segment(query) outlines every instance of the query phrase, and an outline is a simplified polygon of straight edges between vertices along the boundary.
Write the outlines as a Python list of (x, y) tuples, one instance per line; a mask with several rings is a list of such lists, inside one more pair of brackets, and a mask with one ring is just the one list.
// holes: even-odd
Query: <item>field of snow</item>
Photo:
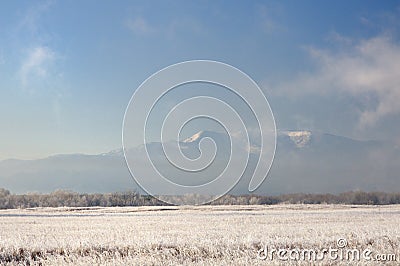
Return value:
[[(385, 265), (397, 265), (400, 260), (400, 206), (290, 205), (276, 205), (272, 206), (219, 206), (179, 207), (132, 207), (110, 208), (42, 208), (19, 210), (0, 210), (0, 265), (62, 265), (66, 264), (81, 265), (174, 265), (178, 264), (191, 265), (266, 265), (288, 263), (294, 265), (316, 263), (345, 265), (356, 263), (375, 265), (382, 261), (388, 261)], [(311, 250), (315, 251), (319, 256), (305, 258), (298, 255)], [(354, 255), (353, 250), (360, 250), (360, 258), (346, 256), (346, 254)]]

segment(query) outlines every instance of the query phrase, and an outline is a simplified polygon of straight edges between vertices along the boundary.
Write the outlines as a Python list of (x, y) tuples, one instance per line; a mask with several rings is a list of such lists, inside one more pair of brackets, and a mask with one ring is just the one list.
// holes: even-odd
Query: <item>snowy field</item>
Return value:
[(19, 210), (0, 210), (0, 265), (94, 265), (231, 265), (312, 264), (330, 264), (334, 265), (363, 264), (375, 265), (386, 261), (384, 265), (397, 265), (400, 260), (400, 205), (386, 206), (303, 205), (276, 205), (272, 206), (212, 206), (190, 207), (132, 207), (110, 208), (42, 208)]

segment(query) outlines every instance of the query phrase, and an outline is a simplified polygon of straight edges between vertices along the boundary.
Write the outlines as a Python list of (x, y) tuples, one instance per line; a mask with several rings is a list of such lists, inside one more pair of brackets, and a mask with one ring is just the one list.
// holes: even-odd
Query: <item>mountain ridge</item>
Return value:
[[(302, 137), (301, 135), (296, 133), (304, 133), (304, 135), (308, 135), (307, 137), (307, 141), (298, 147), (300, 148), (307, 146), (303, 144), (308, 144), (311, 138), (319, 138), (323, 136), (338, 138), (349, 141), (360, 143), (386, 143), (385, 141), (375, 140), (360, 140), (344, 136), (328, 133), (322, 133), (318, 131), (304, 130), (279, 130), (277, 133), (277, 139), (284, 137), (292, 137), (292, 141), (296, 144), (296, 137)], [(123, 148), (117, 148), (110, 151), (96, 154), (82, 153), (65, 153), (55, 154), (44, 157), (33, 159), (27, 159), (9, 158), (0, 160), (0, 162), (16, 160), (17, 161), (27, 161), (40, 160), (44, 159), (61, 157), (76, 156), (123, 156)], [(221, 132), (203, 130), (196, 133), (191, 136), (180, 141), (180, 143), (196, 143), (201, 139), (205, 137), (211, 137), (210, 135), (228, 135)], [(156, 144), (160, 144), (160, 142), (151, 142), (146, 145)], [(143, 144), (134, 147), (137, 148)]]
[[(277, 148), (274, 161), (269, 175), (262, 185), (256, 192), (262, 194), (300, 193), (310, 193), (314, 192), (329, 193), (342, 192), (357, 189), (368, 191), (375, 190), (388, 191), (400, 191), (400, 178), (397, 174), (400, 170), (398, 163), (400, 159), (400, 151), (393, 146), (381, 141), (362, 141), (331, 134), (300, 130), (279, 131), (277, 135)], [(123, 148), (118, 148), (105, 153), (95, 154), (60, 154), (34, 160), (27, 160), (9, 159), (0, 161), (0, 187), (4, 187), (12, 191), (23, 193), (31, 191), (47, 192), (57, 189), (67, 189), (79, 192), (103, 192), (122, 191), (128, 189), (141, 190), (131, 177), (123, 155)], [(211, 134), (215, 134), (226, 140), (227, 134), (211, 132), (211, 133), (198, 132), (198, 136), (183, 139), (180, 144), (185, 154), (189, 154), (189, 158), (199, 156), (199, 140)], [(170, 171), (163, 155), (161, 142), (149, 143), (149, 152), (156, 155), (154, 159), (164, 173), (171, 173), (181, 181), (187, 178), (186, 174), (177, 173), (176, 169)], [(257, 158), (257, 153), (252, 153), (249, 162), (249, 168), (239, 183), (230, 193), (236, 194), (248, 193), (247, 189), (250, 175)], [(220, 171), (226, 160), (226, 156), (219, 156), (216, 161), (219, 166), (209, 169), (209, 174)], [(138, 158), (143, 158), (143, 147), (137, 147), (128, 151)], [(218, 149), (223, 153), (227, 146), (217, 144)]]

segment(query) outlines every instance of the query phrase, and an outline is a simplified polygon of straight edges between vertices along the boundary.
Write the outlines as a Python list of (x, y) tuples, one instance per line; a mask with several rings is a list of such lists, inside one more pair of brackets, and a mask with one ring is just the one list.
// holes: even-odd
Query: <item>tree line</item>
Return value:
[[(151, 196), (147, 195), (142, 195), (134, 191), (107, 193), (80, 193), (63, 190), (58, 190), (48, 194), (33, 193), (23, 194), (13, 194), (8, 190), (0, 188), (0, 209), (26, 208), (45, 207), (97, 207), (134, 206), (155, 206), (168, 205)], [(275, 196), (267, 196), (250, 194), (246, 195), (226, 195), (210, 203), (210, 205), (258, 205), (289, 204), (345, 204), (368, 205), (377, 205), (400, 204), (400, 193), (370, 192), (354, 191), (337, 194), (306, 194), (302, 193), (292, 194), (286, 194)], [(174, 196), (177, 197), (193, 197), (193, 195), (186, 195), (184, 196)]]

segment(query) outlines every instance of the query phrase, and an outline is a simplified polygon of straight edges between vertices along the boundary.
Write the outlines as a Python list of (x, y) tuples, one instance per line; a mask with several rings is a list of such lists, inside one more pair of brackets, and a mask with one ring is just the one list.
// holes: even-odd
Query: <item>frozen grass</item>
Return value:
[[(303, 205), (276, 205), (272, 206), (212, 206), (190, 207), (134, 207), (112, 208), (44, 208), (21, 210), (0, 210), (0, 264), (45, 265), (79, 264), (84, 265), (98, 264), (113, 265), (174, 265), (178, 264), (193, 265), (258, 265), (282, 264), (280, 260), (264, 261), (257, 259), (257, 251), (264, 246), (279, 248), (313, 248), (318, 249), (336, 247), (336, 239), (341, 238), (347, 239), (349, 248), (370, 249), (375, 254), (396, 254), (400, 258), (400, 205), (384, 206)], [(347, 261), (333, 261), (325, 260), (323, 264), (335, 264), (348, 265)], [(385, 264), (398, 265), (399, 261)], [(369, 264), (376, 265), (377, 261)], [(292, 264), (299, 264), (293, 260)], [(311, 264), (306, 261), (304, 265)]]

